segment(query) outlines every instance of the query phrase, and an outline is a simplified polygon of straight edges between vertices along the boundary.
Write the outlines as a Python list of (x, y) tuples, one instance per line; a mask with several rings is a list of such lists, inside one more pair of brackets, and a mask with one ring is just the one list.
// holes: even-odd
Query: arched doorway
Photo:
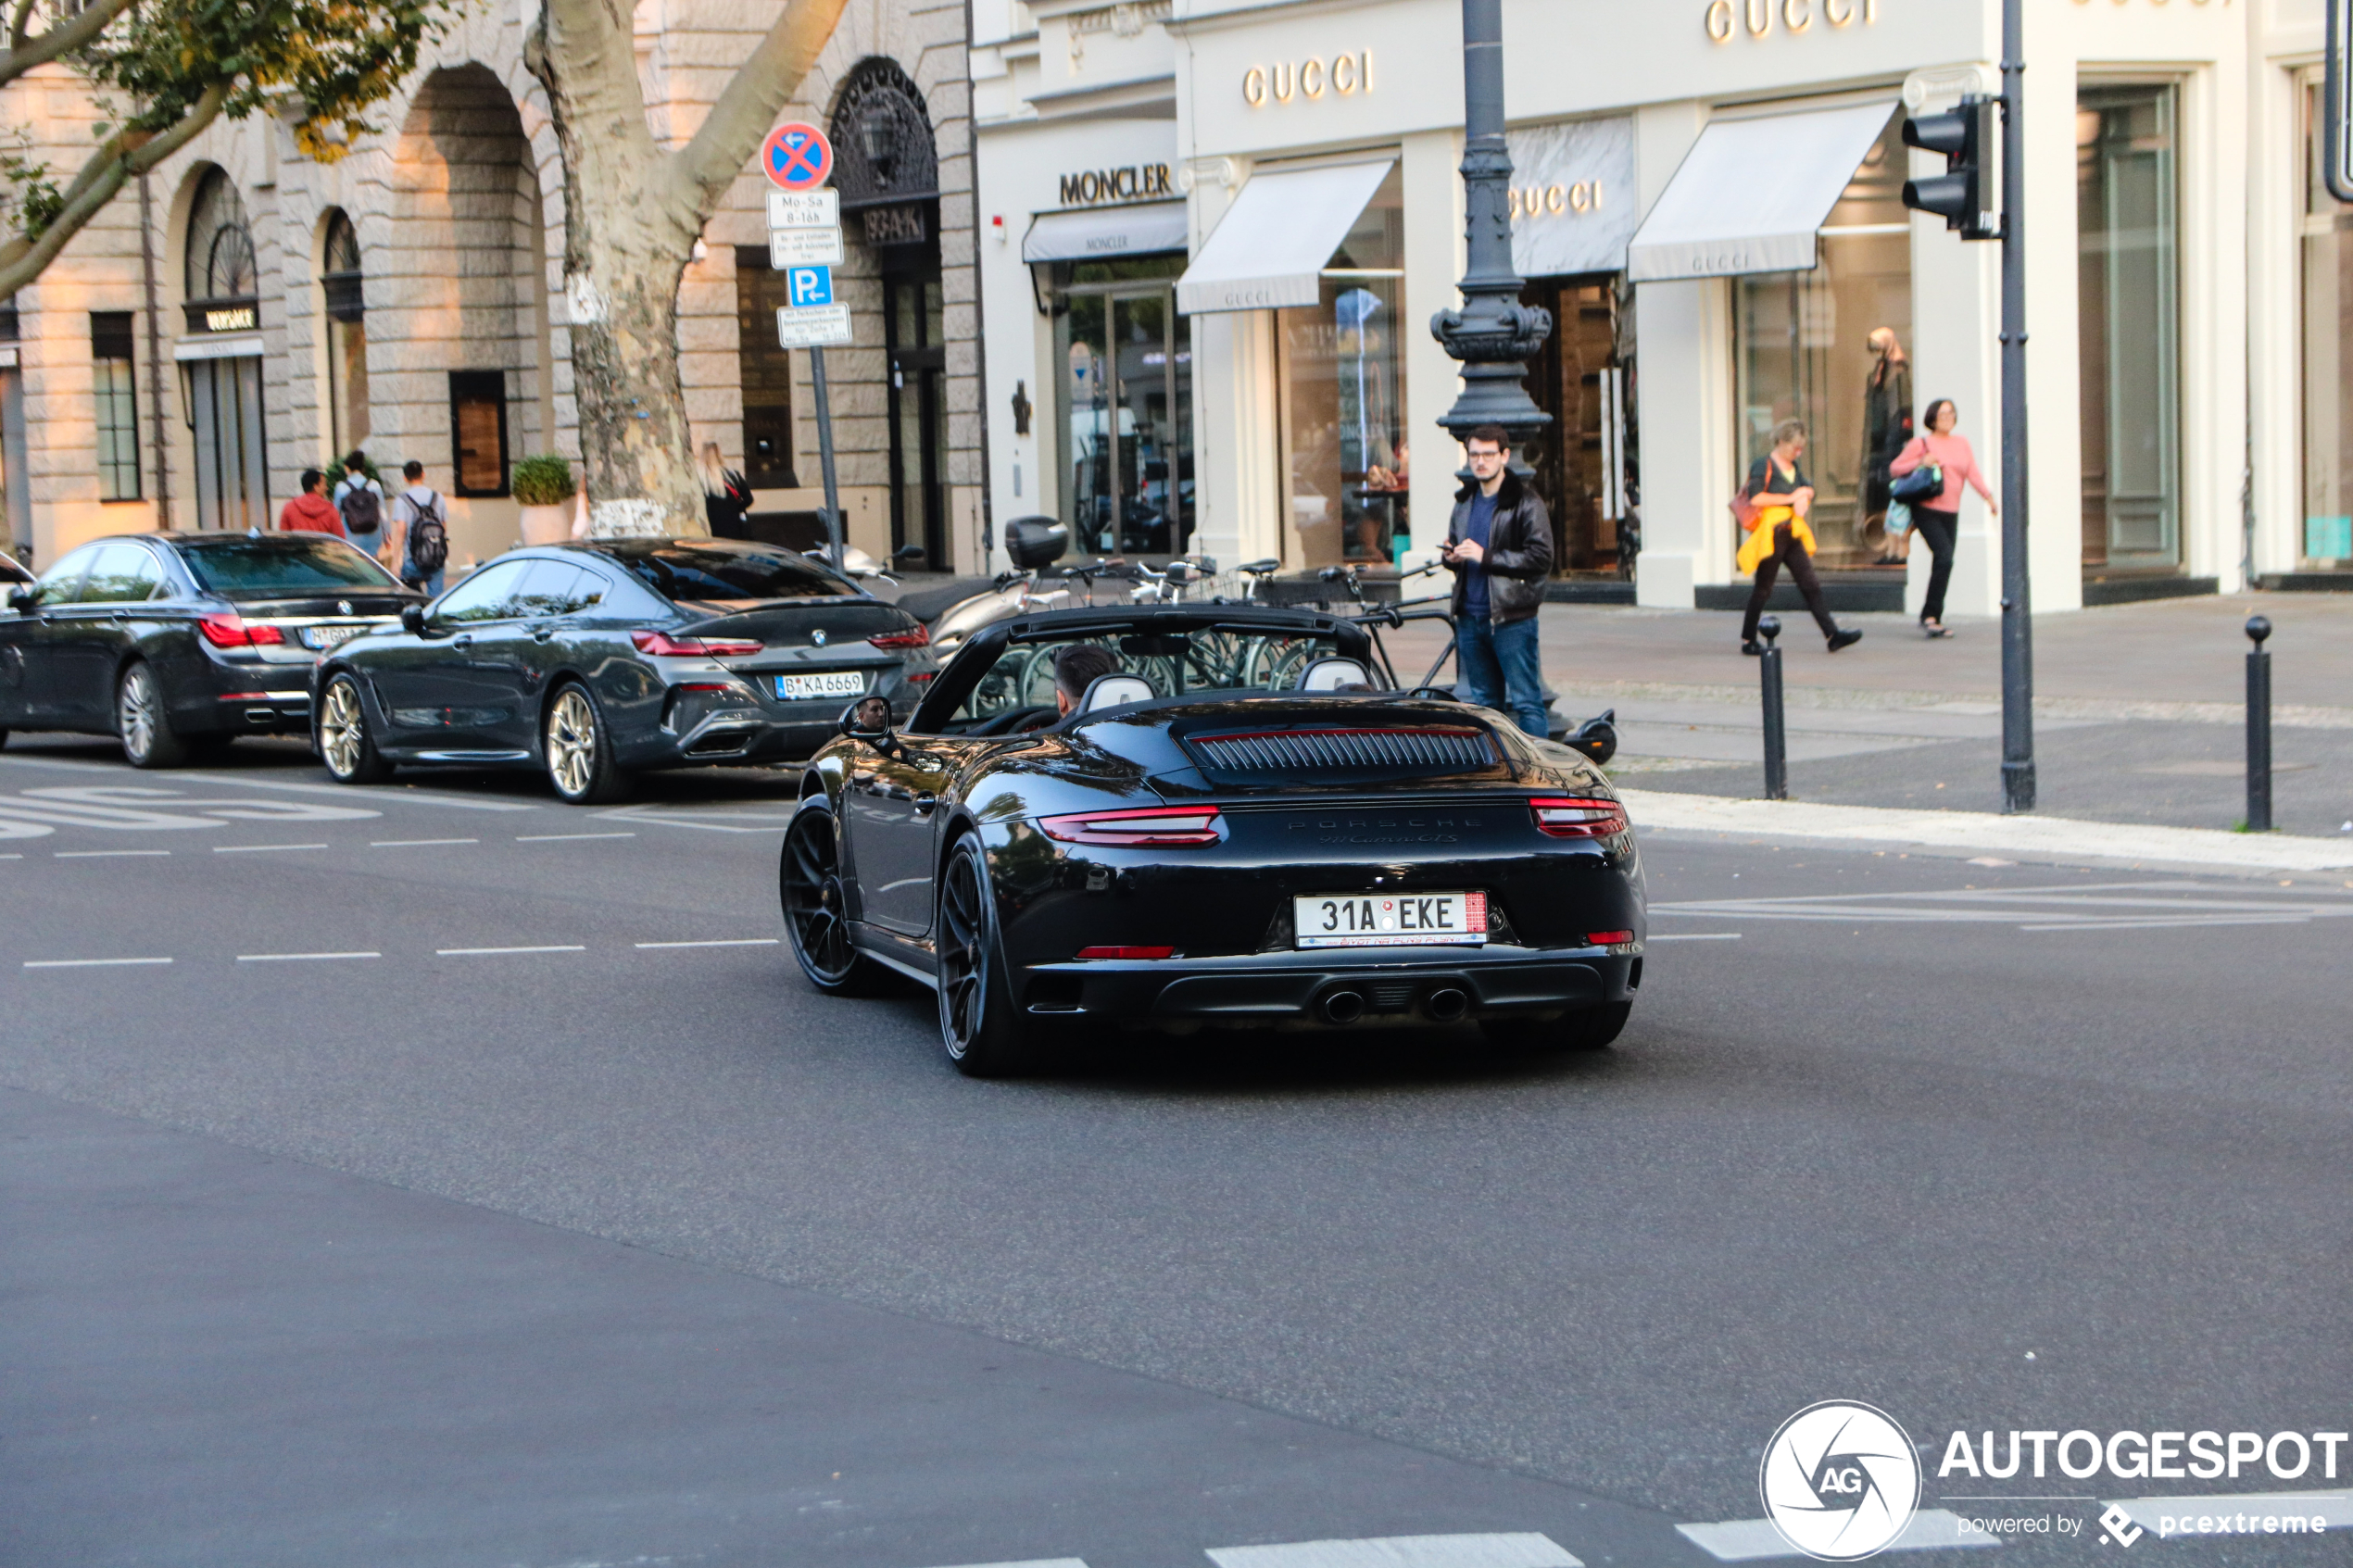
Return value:
[[(419, 86), (393, 148), (394, 214), (384, 246), (371, 252), (380, 336), (404, 345), (398, 367), (382, 366), (370, 382), (372, 451), (426, 463), (428, 483), (456, 498), (504, 497), (511, 462), (532, 451), (550, 449), (542, 216), (537, 170), (520, 115), (506, 85), (484, 65), (470, 64), (435, 70)], [(454, 543), (481, 550), (503, 544), (496, 509), (483, 511), (481, 537), (466, 533), (474, 512), (461, 508)]]
[(319, 281), (322, 312), (329, 452), (336, 458), (351, 452), (366, 442), (371, 431), (362, 261), (355, 227), (346, 214), (335, 208), (327, 217), (321, 250)]
[(882, 280), (891, 533), (894, 556), (912, 546), (923, 550), (923, 570), (951, 570), (948, 540), (948, 422), (944, 318), (938, 229), (937, 153), (931, 121), (920, 89), (894, 61), (872, 57), (852, 69), (836, 103), (830, 125), (846, 232), (869, 250)]
[(194, 439), (198, 529), (240, 531), (269, 526), (257, 261), (242, 197), (225, 171), (216, 167), (204, 170), (191, 204), (184, 245), (185, 332), (178, 349), (186, 377), (187, 420)]

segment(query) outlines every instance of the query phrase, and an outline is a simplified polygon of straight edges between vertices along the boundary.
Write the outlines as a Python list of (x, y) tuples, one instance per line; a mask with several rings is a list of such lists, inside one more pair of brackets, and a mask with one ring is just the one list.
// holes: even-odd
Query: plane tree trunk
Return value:
[(697, 238), (829, 38), (847, 0), (784, 0), (774, 27), (730, 82), (689, 144), (665, 151), (650, 133), (635, 62), (630, 8), (619, 0), (547, 0), (525, 62), (546, 89), (563, 159), (566, 197), (564, 270), (574, 392), (595, 534), (700, 534), (707, 532), (679, 370), (676, 326), (677, 291)]

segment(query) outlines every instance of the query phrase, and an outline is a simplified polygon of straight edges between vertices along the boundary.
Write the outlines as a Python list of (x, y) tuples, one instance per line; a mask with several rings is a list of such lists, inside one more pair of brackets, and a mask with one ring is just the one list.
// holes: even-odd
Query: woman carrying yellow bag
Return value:
[(1782, 566), (1786, 565), (1832, 653), (1862, 640), (1860, 630), (1842, 630), (1828, 612), (1811, 559), (1817, 542), (1806, 518), (1815, 493), (1800, 463), (1808, 436), (1805, 423), (1792, 419), (1775, 428), (1772, 452), (1754, 464), (1735, 507), (1749, 533), (1736, 558), (1740, 570), (1755, 575), (1742, 630), (1742, 652), (1755, 657), (1764, 650), (1756, 639), (1757, 626)]

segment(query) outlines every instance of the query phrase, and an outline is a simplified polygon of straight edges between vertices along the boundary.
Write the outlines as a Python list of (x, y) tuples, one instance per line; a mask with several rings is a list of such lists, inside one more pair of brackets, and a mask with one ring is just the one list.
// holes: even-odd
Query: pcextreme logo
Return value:
[(1870, 1557), (1894, 1542), (1908, 1524), (1919, 1504), (1921, 1467), (1910, 1439), (1894, 1420), (1872, 1406), (1831, 1399), (1807, 1407), (1785, 1421), (1767, 1446), (1760, 1468), (1760, 1494), (1768, 1519), (1793, 1549), (1824, 1562), (1853, 1562)]

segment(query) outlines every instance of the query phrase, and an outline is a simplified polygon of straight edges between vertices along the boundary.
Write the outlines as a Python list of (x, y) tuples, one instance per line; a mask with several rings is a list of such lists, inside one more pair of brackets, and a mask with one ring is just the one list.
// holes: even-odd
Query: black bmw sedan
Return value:
[(10, 730), (56, 730), (119, 735), (127, 759), (139, 768), (168, 767), (242, 735), (305, 731), (309, 723), (309, 671), (320, 652), (374, 627), (394, 625), (403, 607), (422, 600), (366, 555), (337, 538), (317, 533), (161, 533), (99, 539), (70, 551), (30, 584), (12, 587), (0, 623), (0, 739)]
[(580, 804), (621, 798), (634, 771), (703, 765), (756, 765), (802, 759), (831, 738), (845, 703), (876, 696), (908, 713), (936, 668), (924, 623), (818, 562), (779, 548), (733, 540), (642, 538), (518, 549), (483, 567), (428, 606), (410, 608), (399, 626), (352, 640), (321, 660), (312, 679), (318, 747), (331, 776), (347, 784), (382, 779), (397, 763), (542, 768), (560, 797)]

